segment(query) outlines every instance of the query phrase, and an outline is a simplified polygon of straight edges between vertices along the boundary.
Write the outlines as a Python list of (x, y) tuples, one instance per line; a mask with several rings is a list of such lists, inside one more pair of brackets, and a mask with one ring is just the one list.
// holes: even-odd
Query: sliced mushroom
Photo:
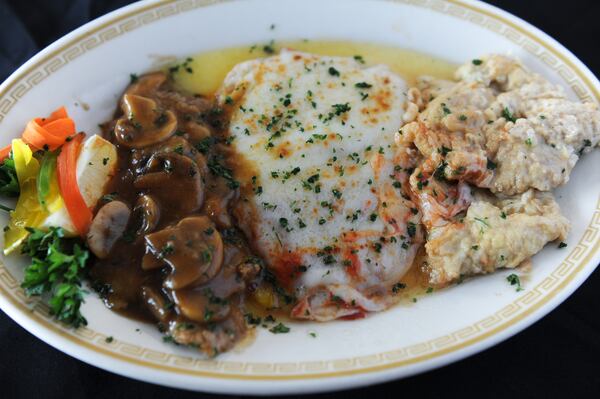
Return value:
[(131, 94), (135, 95), (148, 97), (154, 94), (159, 87), (166, 81), (167, 77), (165, 73), (161, 72), (157, 72), (148, 74), (138, 77), (137, 81), (129, 86), (126, 91), (126, 94)]
[(158, 225), (160, 218), (160, 208), (151, 195), (141, 195), (138, 199), (133, 209), (133, 220), (137, 235), (145, 235), (153, 231)]
[(206, 176), (208, 171), (206, 159), (198, 150), (191, 145), (189, 141), (182, 137), (178, 136), (173, 136), (166, 141), (146, 147), (138, 151), (133, 152), (132, 157), (132, 163), (135, 165), (137, 174), (143, 173), (146, 166), (151, 157), (156, 154), (163, 154), (174, 153), (186, 156), (196, 162), (202, 176)]
[(160, 258), (159, 258), (153, 254), (154, 253), (148, 251), (142, 258), (141, 266), (142, 270), (149, 271), (147, 270), (152, 270), (161, 268), (161, 267), (165, 266), (165, 262)]
[(148, 189), (152, 195), (164, 204), (170, 204), (171, 208), (176, 210), (179, 214), (184, 215), (196, 211), (201, 208), (204, 198), (203, 184), (200, 172), (196, 163), (187, 157), (176, 153), (167, 153), (163, 154), (159, 153), (152, 156), (147, 165), (146, 173), (138, 177), (134, 182), (134, 186), (138, 189)]
[(172, 292), (173, 299), (179, 310), (184, 316), (194, 321), (202, 323), (214, 322), (223, 320), (229, 315), (230, 309), (229, 302), (225, 299), (213, 297), (210, 290), (195, 289), (188, 289), (176, 290)]
[(108, 256), (114, 245), (123, 234), (127, 226), (131, 212), (128, 206), (124, 203), (120, 201), (111, 201), (100, 208), (92, 222), (86, 238), (90, 250), (99, 258), (104, 258)]
[(189, 121), (183, 126), (183, 130), (193, 142), (198, 142), (206, 139), (211, 136), (211, 131), (209, 127), (199, 122), (193, 121)]
[(152, 254), (157, 258), (163, 261), (171, 267), (171, 272), (164, 282), (164, 287), (176, 290), (193, 285), (195, 286), (204, 284), (214, 278), (221, 269), (223, 261), (223, 243), (220, 235), (208, 217), (202, 216), (196, 216), (183, 219), (176, 225), (145, 236), (147, 252)]
[(163, 322), (167, 322), (172, 312), (167, 304), (167, 300), (163, 294), (158, 290), (152, 287), (148, 286), (142, 286), (142, 295), (144, 303), (157, 320)]
[(155, 101), (151, 99), (133, 94), (125, 94), (122, 103), (122, 109), (125, 115), (117, 121), (114, 131), (117, 141), (124, 146), (132, 148), (139, 148), (163, 141), (167, 139), (173, 135), (177, 128), (177, 120), (174, 112), (160, 110)]

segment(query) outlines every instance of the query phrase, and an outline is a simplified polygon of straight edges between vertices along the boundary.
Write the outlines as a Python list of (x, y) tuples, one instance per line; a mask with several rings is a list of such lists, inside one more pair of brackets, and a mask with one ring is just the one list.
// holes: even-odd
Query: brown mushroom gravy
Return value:
[(239, 197), (238, 185), (227, 166), (227, 146), (218, 134), (221, 126), (220, 112), (208, 98), (187, 94), (174, 88), (172, 81), (166, 73), (158, 72), (137, 78), (127, 89), (121, 100), (114, 119), (102, 125), (104, 137), (116, 145), (119, 159), (117, 172), (105, 189), (106, 194), (97, 209), (88, 242), (97, 259), (91, 270), (92, 279), (108, 307), (127, 316), (158, 323), (160, 329), (178, 344), (194, 346), (211, 356), (228, 349), (246, 333), (243, 304), (247, 291), (256, 288), (261, 274), (261, 261), (252, 253), (230, 215), (231, 204)]

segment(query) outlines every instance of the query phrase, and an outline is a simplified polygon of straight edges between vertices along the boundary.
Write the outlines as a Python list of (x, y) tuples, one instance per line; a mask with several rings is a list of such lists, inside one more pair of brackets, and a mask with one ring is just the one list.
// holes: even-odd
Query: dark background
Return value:
[[(560, 307), (530, 328), (494, 348), (452, 365), (408, 379), (356, 390), (316, 396), (342, 398), (387, 397), (449, 398), (477, 396), (487, 398), (545, 397), (600, 398), (600, 273), (596, 272)], [(74, 397), (107, 398), (212, 398), (216, 396), (164, 388), (124, 378), (85, 364), (59, 352), (31, 335), (0, 311), (0, 398), (69, 398)], [(74, 1), (52, 0), (0, 0), (0, 82), (30, 57), (52, 42), (88, 21), (130, 2), (123, 0), (88, 0)], [(600, 2), (592, 0), (548, 1), (489, 1), (528, 21), (548, 33), (568, 48), (596, 74), (600, 73), (600, 55), (598, 42), (600, 38)]]

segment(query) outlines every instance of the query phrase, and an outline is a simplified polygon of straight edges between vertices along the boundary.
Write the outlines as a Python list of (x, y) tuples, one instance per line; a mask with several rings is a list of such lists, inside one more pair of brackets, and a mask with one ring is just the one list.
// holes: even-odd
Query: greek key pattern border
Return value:
[[(540, 283), (500, 310), (474, 324), (435, 339), (383, 353), (345, 359), (290, 363), (247, 363), (202, 359), (192, 354), (188, 357), (149, 349), (116, 339), (106, 343), (107, 336), (85, 327), (74, 331), (53, 322), (47, 305), (27, 298), (16, 280), (4, 265), (0, 262), (0, 291), (9, 296), (24, 309), (29, 309), (33, 318), (51, 323), (51, 328), (78, 343), (87, 343), (89, 347), (102, 349), (103, 353), (117, 354), (137, 364), (174, 371), (197, 372), (198, 376), (209, 372), (233, 378), (243, 375), (268, 376), (292, 376), (315, 375), (366, 369), (389, 364), (407, 364), (414, 360), (450, 349), (477, 338), (513, 320), (554, 293), (567, 278), (577, 272), (584, 258), (599, 246), (600, 239), (600, 200), (580, 242), (576, 244), (563, 262)], [(158, 20), (206, 6), (230, 0), (170, 0), (147, 8), (109, 24), (92, 33), (74, 41), (30, 70), (0, 98), (0, 123), (17, 102), (39, 83), (78, 57), (115, 38)], [(438, 0), (388, 0), (394, 2), (408, 4), (429, 9), (474, 23), (505, 37), (540, 60), (559, 75), (582, 101), (597, 101), (590, 90), (573, 70), (558, 58), (546, 47), (497, 19), (457, 3)]]

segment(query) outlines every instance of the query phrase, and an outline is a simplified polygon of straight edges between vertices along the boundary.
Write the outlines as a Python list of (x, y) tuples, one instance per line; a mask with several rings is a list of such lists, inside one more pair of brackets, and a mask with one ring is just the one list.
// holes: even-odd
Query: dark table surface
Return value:
[[(600, 273), (596, 272), (566, 301), (542, 320), (518, 335), (484, 352), (449, 366), (408, 379), (356, 390), (322, 395), (335, 398), (402, 397), (414, 395), (419, 398), (462, 397), (481, 396), (487, 398), (497, 397), (600, 398)], [(85, 364), (54, 349), (31, 335), (0, 311), (0, 398), (133, 398), (137, 397), (152, 398), (210, 398), (215, 396), (165, 388), (124, 378)], [(128, 3), (124, 0), (0, 0), (0, 81), (4, 80), (13, 70), (51, 42), (88, 21)], [(600, 70), (600, 54), (598, 50), (600, 2), (593, 0), (571, 0), (566, 2), (505, 0), (490, 2), (528, 21), (548, 33), (572, 51), (597, 75)]]

